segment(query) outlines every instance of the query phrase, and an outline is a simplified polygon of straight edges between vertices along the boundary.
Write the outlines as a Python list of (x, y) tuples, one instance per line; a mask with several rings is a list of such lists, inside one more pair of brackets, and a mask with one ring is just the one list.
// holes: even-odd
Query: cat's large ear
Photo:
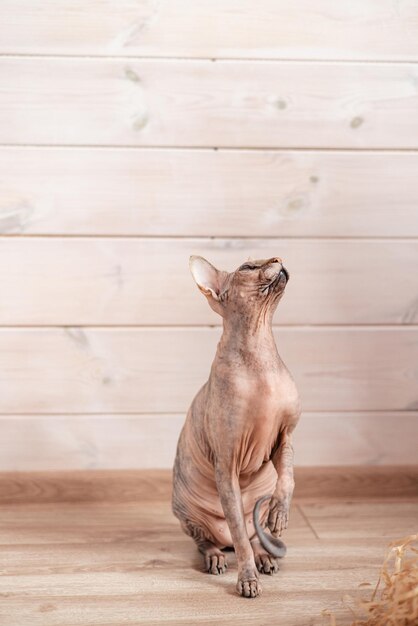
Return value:
[(206, 296), (218, 301), (221, 294), (225, 286), (227, 272), (217, 270), (214, 266), (201, 256), (191, 255), (189, 263), (191, 272), (196, 283), (199, 288)]

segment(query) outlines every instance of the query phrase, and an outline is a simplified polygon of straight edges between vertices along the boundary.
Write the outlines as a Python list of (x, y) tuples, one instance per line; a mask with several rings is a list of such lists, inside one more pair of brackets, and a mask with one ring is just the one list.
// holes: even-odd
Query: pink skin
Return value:
[[(278, 353), (272, 331), (272, 316), (285, 289), (289, 277), (280, 258), (247, 262), (231, 273), (219, 271), (203, 258), (194, 256), (190, 260), (191, 271), (195, 281), (213, 309), (223, 317), (223, 331), (208, 380), (199, 391), (192, 402), (179, 438), (173, 476), (173, 512), (179, 518), (183, 530), (194, 539), (204, 558), (206, 571), (213, 574), (223, 573), (227, 565), (222, 548), (232, 546), (235, 550), (238, 566), (237, 592), (242, 596), (255, 597), (261, 593), (258, 571), (270, 574), (278, 570), (277, 558), (285, 553), (284, 543), (278, 538), (287, 526), (291, 499), (294, 485), (293, 468), (292, 432), (300, 416), (300, 404), (294, 381)], [(258, 499), (257, 508), (253, 519), (254, 507)], [(262, 530), (266, 524), (270, 533)]]

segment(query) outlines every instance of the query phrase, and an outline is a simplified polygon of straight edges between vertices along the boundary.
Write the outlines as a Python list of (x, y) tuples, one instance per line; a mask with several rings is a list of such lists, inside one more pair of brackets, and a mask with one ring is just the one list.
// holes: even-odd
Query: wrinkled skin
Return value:
[(173, 512), (179, 518), (183, 530), (193, 538), (204, 557), (205, 569), (212, 574), (224, 573), (227, 563), (222, 548), (232, 546), (236, 553), (238, 568), (237, 592), (242, 596), (255, 597), (261, 593), (258, 571), (272, 575), (278, 568), (277, 559), (261, 545), (253, 524), (252, 514), (256, 500), (269, 493), (273, 496), (261, 505), (260, 524), (268, 527), (272, 536), (277, 538), (287, 526), (291, 499), (294, 487), (292, 433), (300, 414), (299, 398), (293, 379), (278, 354), (272, 331), (272, 316), (285, 289), (289, 276), (279, 258), (246, 262), (232, 273), (219, 271), (201, 257), (191, 257), (190, 264), (193, 277), (212, 308), (223, 317), (223, 331), (208, 380), (194, 398), (179, 438), (173, 474)]

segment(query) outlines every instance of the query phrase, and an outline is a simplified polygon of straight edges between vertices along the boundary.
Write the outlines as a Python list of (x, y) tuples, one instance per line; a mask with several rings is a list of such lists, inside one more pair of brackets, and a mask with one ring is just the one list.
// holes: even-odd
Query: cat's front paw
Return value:
[(287, 502), (284, 502), (273, 496), (270, 501), (268, 521), (267, 524), (272, 534), (280, 536), (285, 529), (286, 529), (288, 525), (289, 511), (289, 506)]
[(238, 594), (244, 597), (253, 598), (261, 595), (262, 590), (261, 586), (259, 582), (259, 576), (256, 568), (252, 568), (251, 570), (247, 569), (243, 570), (239, 572), (237, 585), (236, 587)]

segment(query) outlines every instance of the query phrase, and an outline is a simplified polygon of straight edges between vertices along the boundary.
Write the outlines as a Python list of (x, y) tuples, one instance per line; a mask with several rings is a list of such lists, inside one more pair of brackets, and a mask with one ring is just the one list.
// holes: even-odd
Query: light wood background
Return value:
[(274, 321), (278, 348), (299, 385), (304, 411), (296, 436), (297, 465), (417, 463), (418, 399), (418, 1), (356, 0), (333, 3), (323, 0), (197, 0), (90, 0), (1, 0), (0, 11), (0, 470), (170, 467), (184, 415), (195, 392), (206, 378), (220, 332), (220, 322), (194, 286), (188, 268), (189, 254), (203, 254), (219, 267), (231, 270), (248, 257), (282, 256), (292, 278)]

